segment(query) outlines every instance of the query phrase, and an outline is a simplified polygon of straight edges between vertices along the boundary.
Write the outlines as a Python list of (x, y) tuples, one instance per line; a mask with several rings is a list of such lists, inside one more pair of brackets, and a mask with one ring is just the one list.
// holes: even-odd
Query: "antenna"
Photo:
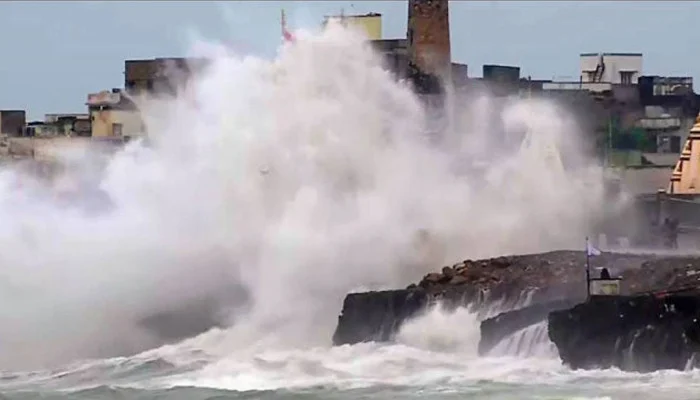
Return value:
[(286, 30), (286, 18), (285, 11), (286, 10), (282, 9), (280, 11), (280, 20), (281, 32), (283, 36)]

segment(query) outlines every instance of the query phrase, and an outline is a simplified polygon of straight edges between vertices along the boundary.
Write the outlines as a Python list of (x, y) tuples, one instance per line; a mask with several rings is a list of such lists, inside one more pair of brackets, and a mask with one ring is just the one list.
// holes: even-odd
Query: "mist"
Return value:
[[(455, 94), (449, 103), (453, 109), (442, 144), (431, 144), (424, 135), (429, 118), (408, 84), (395, 80), (359, 34), (333, 25), (319, 35), (300, 32), (298, 43), (282, 45), (275, 60), (242, 57), (215, 43), (195, 43), (192, 55), (209, 58), (212, 63), (173, 99), (140, 100), (150, 137), (148, 146), (138, 139), (105, 160), (97, 183), (111, 205), (100, 213), (88, 213), (55, 201), (48, 193), (14, 186), (19, 172), (8, 168), (0, 174), (0, 234), (3, 240), (0, 317), (0, 368), (38, 368), (83, 358), (125, 355), (161, 345), (165, 339), (138, 322), (158, 313), (209, 300), (227, 325), (228, 346), (253, 348), (257, 345), (293, 347), (329, 344), (344, 294), (356, 288), (402, 287), (443, 265), (469, 258), (580, 247), (603, 207), (602, 169), (581, 155), (581, 134), (571, 116), (552, 101), (511, 99), (498, 112), (502, 127), (494, 128), (486, 116), (496, 105), (473, 94)], [(85, 156), (78, 171), (93, 169), (95, 161)], [(497, 135), (523, 139), (505, 147)]]

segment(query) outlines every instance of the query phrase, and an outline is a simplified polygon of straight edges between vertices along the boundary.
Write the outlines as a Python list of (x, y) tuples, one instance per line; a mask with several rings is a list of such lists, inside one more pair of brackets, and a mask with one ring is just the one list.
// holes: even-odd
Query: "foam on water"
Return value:
[[(618, 386), (688, 384), (689, 374), (659, 373), (643, 377), (609, 371), (570, 372), (553, 357), (531, 358), (528, 350), (543, 344), (540, 326), (521, 333), (516, 345), (507, 345), (500, 357), (477, 358), (478, 316), (463, 310), (448, 315), (438, 308), (405, 326), (394, 345), (328, 346), (343, 296), (351, 289), (402, 286), (444, 263), (493, 255), (579, 247), (602, 201), (600, 170), (580, 156), (577, 128), (567, 113), (552, 103), (538, 100), (509, 100), (499, 118), (507, 135), (491, 127), (478, 107), (491, 108), (489, 101), (468, 105), (454, 98), (449, 128), (443, 135), (445, 145), (427, 143), (424, 133), (429, 122), (420, 102), (406, 85), (395, 81), (358, 34), (333, 25), (321, 35), (299, 33), (300, 42), (282, 47), (274, 61), (239, 56), (213, 44), (195, 46), (195, 55), (208, 58), (212, 64), (173, 100), (145, 100), (141, 104), (152, 139), (151, 147), (137, 141), (109, 160), (100, 185), (114, 205), (99, 217), (63, 208), (42, 194), (13, 188), (18, 173), (7, 169), (0, 174), (0, 236), (4, 243), (0, 313), (0, 361), (4, 369), (36, 368), (82, 359), (146, 351), (135, 356), (74, 364), (53, 371), (17, 376), (19, 381), (40, 385), (74, 376), (71, 386), (87, 382), (126, 382), (113, 377), (148, 365), (166, 371), (162, 377), (127, 375), (128, 384), (149, 387), (188, 385), (240, 390), (290, 388), (329, 385), (347, 388), (386, 385), (457, 387), (489, 381), (523, 385), (585, 385), (607, 381)], [(167, 347), (137, 324), (138, 319), (215, 293), (223, 297), (236, 283), (250, 296), (245, 306), (230, 310), (232, 324)], [(525, 135), (524, 145), (504, 149), (502, 144), (517, 133)], [(108, 378), (89, 377), (98, 369)]]
[[(387, 386), (412, 387), (416, 390), (469, 392), (486, 390), (494, 392), (491, 398), (601, 398), (630, 399), (640, 395), (650, 398), (661, 399), (671, 395), (690, 400), (700, 387), (698, 371), (664, 371), (648, 374), (625, 373), (615, 369), (592, 371), (572, 371), (561, 364), (556, 354), (540, 350), (552, 344), (545, 338), (528, 332), (540, 332), (540, 325), (515, 334), (519, 347), (507, 345), (487, 357), (478, 357), (476, 351), (479, 335), (477, 316), (463, 309), (449, 313), (437, 307), (407, 323), (398, 335), (395, 344), (364, 343), (352, 346), (318, 347), (306, 349), (238, 351), (211, 358), (204, 368), (177, 376), (150, 382), (146, 387), (194, 386), (240, 391), (327, 387), (344, 390)], [(211, 336), (208, 334), (194, 340), (201, 344), (193, 346), (212, 349)], [(526, 346), (522, 338), (539, 337)]]

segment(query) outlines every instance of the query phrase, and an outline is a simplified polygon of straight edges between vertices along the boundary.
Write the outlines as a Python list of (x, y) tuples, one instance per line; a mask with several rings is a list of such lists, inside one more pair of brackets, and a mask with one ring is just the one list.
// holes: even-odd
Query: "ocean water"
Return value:
[[(531, 327), (500, 344), (488, 357), (477, 357), (478, 317), (465, 310), (449, 315), (437, 310), (406, 325), (394, 343), (331, 347), (330, 341), (345, 294), (353, 290), (402, 287), (439, 266), (465, 259), (545, 250), (581, 248), (582, 240), (603, 205), (601, 169), (581, 155), (581, 135), (567, 110), (547, 101), (514, 99), (497, 101), (479, 93), (451, 94), (440, 140), (426, 140), (429, 117), (407, 85), (395, 80), (357, 33), (332, 25), (324, 33), (298, 32), (299, 42), (281, 45), (277, 57), (270, 60), (236, 54), (220, 44), (203, 41), (191, 44), (192, 55), (210, 59), (210, 65), (173, 99), (138, 99), (150, 134), (149, 143), (135, 139), (122, 151), (103, 160), (87, 148), (63, 149), (55, 155), (68, 164), (59, 188), (46, 188), (12, 166), (0, 170), (0, 358), (0, 393), (7, 399), (83, 399), (350, 398), (627, 399), (697, 399), (699, 381), (695, 371), (640, 375), (611, 371), (571, 371), (561, 365), (542, 325)], [(174, 310), (175, 319), (158, 329), (144, 325), (143, 319)], [(207, 330), (202, 320), (221, 326)], [(79, 200), (66, 202), (66, 190)]]
[(478, 325), (476, 315), (464, 310), (449, 314), (437, 309), (405, 325), (394, 344), (367, 343), (351, 346), (330, 347), (324, 346), (282, 350), (241, 350), (225, 354), (211, 352), (228, 339), (226, 331), (214, 331), (176, 345), (159, 348), (132, 357), (108, 359), (75, 364), (54, 370), (3, 374), (0, 387), (4, 398), (15, 399), (249, 399), (356, 399), (430, 398), (441, 399), (470, 398), (483, 399), (695, 399), (700, 388), (698, 371), (662, 371), (650, 374), (625, 373), (617, 370), (572, 371), (561, 365), (553, 346), (546, 336), (546, 325), (529, 327), (508, 338), (487, 357), (477, 357)]

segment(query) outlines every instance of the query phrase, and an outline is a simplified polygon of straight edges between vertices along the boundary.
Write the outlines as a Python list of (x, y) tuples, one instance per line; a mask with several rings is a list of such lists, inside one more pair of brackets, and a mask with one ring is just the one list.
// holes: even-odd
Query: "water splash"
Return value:
[(498, 344), (489, 352), (489, 356), (499, 357), (508, 356), (513, 356), (525, 358), (539, 358), (558, 359), (558, 352), (555, 345), (549, 340), (547, 321), (544, 321), (519, 330), (503, 340)]
[[(246, 292), (246, 307), (235, 309), (235, 326), (216, 335), (211, 353), (228, 354), (241, 350), (302, 349), (329, 343), (343, 296), (352, 288), (406, 285), (437, 266), (465, 258), (576, 247), (592, 222), (591, 213), (603, 203), (599, 170), (589, 164), (552, 168), (541, 146), (558, 150), (562, 161), (576, 156), (567, 145), (578, 140), (576, 126), (554, 103), (532, 100), (513, 100), (500, 111), (505, 131), (524, 128), (533, 139), (531, 145), (515, 151), (501, 149), (491, 138), (501, 134), (474, 114), (465, 119), (472, 105), (454, 110), (448, 146), (434, 146), (425, 141), (426, 113), (408, 86), (395, 80), (361, 37), (333, 25), (321, 35), (300, 34), (297, 44), (283, 46), (275, 60), (241, 57), (215, 45), (197, 46), (193, 55), (208, 58), (211, 65), (173, 100), (148, 100), (141, 104), (152, 141), (151, 147), (137, 141), (109, 159), (99, 185), (111, 200), (112, 208), (98, 217), (64, 209), (43, 196), (12, 189), (13, 171), (0, 173), (0, 235), (4, 244), (0, 317), (0, 362), (7, 368), (53, 364), (79, 358), (134, 353), (163, 343), (137, 323), (149, 315), (213, 297), (222, 303), (235, 286)], [(424, 251), (415, 245), (422, 232), (428, 232), (432, 248)], [(474, 166), (473, 149), (479, 149), (478, 159), (488, 161), (488, 173)]]

